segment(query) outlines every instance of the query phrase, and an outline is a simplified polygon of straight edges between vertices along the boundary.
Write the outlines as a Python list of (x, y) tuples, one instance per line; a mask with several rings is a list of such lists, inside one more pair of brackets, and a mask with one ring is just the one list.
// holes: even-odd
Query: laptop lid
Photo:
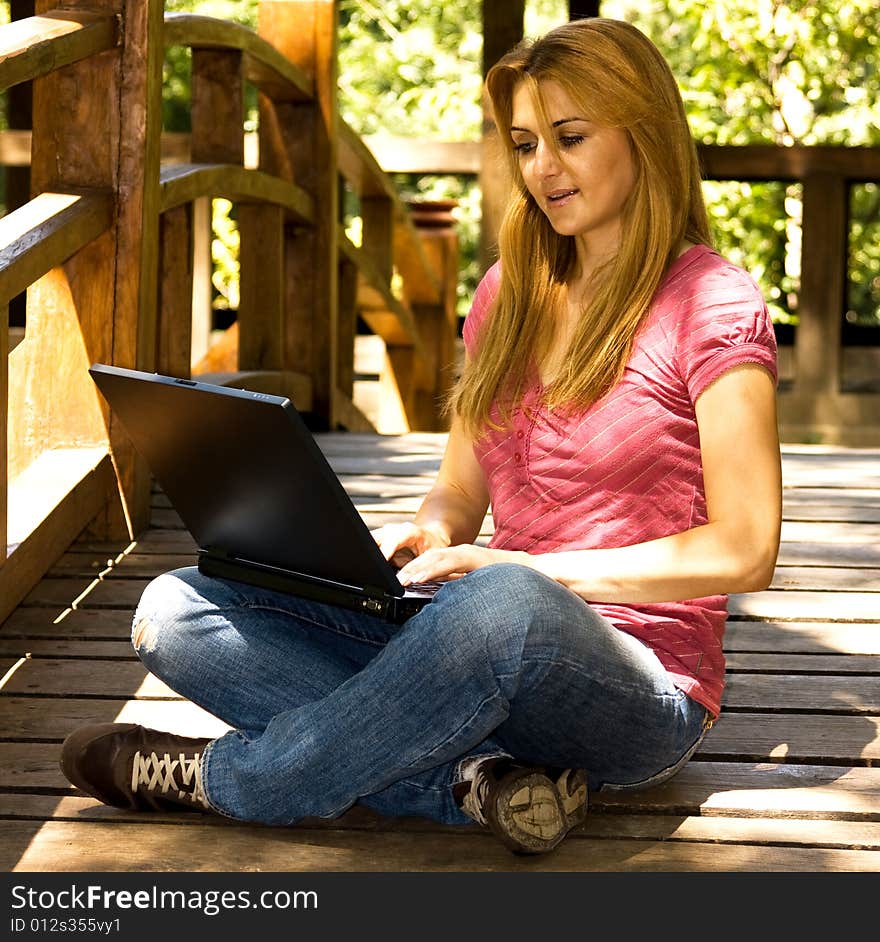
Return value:
[(287, 398), (94, 363), (89, 371), (201, 550), (223, 557), (266, 565), (320, 579), (400, 597), (405, 591), (293, 404)]

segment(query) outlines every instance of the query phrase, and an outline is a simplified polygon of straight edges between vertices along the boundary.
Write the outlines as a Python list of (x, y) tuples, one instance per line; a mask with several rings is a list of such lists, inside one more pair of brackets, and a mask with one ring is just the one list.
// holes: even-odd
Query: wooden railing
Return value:
[[(783, 365), (790, 368), (790, 379), (781, 387), (778, 398), (780, 431), (786, 441), (842, 444), (852, 446), (880, 447), (880, 391), (845, 389), (842, 332), (846, 299), (850, 186), (863, 182), (880, 182), (880, 148), (829, 146), (699, 146), (704, 178), (711, 180), (800, 182), (802, 186), (801, 282), (798, 294), (798, 321), (792, 349), (781, 349)], [(483, 150), (477, 142), (441, 142), (379, 137), (369, 143), (386, 172), (479, 175)], [(484, 192), (484, 216), (497, 219), (497, 210), (486, 213)], [(492, 231), (483, 235), (491, 244)]]
[[(289, 396), (315, 428), (373, 428), (353, 400), (354, 348), (359, 317), (383, 339), (387, 350), (386, 388), (393, 390), (406, 429), (442, 429), (438, 402), (451, 381), (456, 325), (457, 242), (447, 214), (439, 228), (431, 213), (403, 205), (369, 151), (338, 118), (336, 99), (336, 4), (331, 0), (269, 0), (260, 4), (259, 31), (199, 16), (165, 15), (162, 0), (65, 0), (63, 10), (50, 0), (35, 0), (35, 15), (0, 28), (0, 90), (30, 81), (33, 91), (33, 128), (30, 138), (30, 200), (0, 220), (0, 473), (0, 622), (85, 528), (98, 538), (134, 538), (149, 522), (149, 472), (91, 382), (86, 368), (94, 361), (185, 376), (192, 370), (214, 380)], [(236, 324), (206, 356), (193, 356), (193, 297), (204, 293), (207, 205), (216, 196), (235, 202), (240, 235), (240, 301)], [(161, 117), (162, 66), (167, 46), (192, 48), (192, 129), (185, 158), (164, 162)], [(256, 167), (246, 164), (244, 152), (244, 83), (259, 90), (259, 155)], [(344, 180), (359, 197), (365, 238), (359, 248), (342, 231), (339, 193)], [(26, 334), (10, 351), (5, 308), (22, 290), (27, 292)], [(24, 131), (4, 135), (2, 154), (26, 143)]]

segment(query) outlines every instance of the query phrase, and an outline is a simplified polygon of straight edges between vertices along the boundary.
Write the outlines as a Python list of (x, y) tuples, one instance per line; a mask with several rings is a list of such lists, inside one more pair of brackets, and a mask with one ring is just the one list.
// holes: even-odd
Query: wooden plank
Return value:
[(880, 463), (880, 450), (873, 448), (845, 448), (837, 446), (821, 446), (786, 444), (782, 446), (783, 479), (786, 487), (828, 487), (833, 489), (856, 488), (875, 489), (878, 485), (878, 467)]
[(831, 544), (808, 542), (798, 543), (781, 543), (778, 558), (778, 565), (793, 566), (797, 565), (840, 566), (855, 568), (880, 566), (880, 545), (867, 543), (844, 544), (840, 543)]
[[(48, 639), (18, 638), (8, 638), (4, 630), (0, 635), (0, 657), (28, 657), (36, 659), (74, 658), (96, 660), (138, 660), (133, 648), (129, 641), (95, 641), (76, 638)], [(95, 671), (113, 669), (107, 666), (92, 665)]]
[[(880, 592), (880, 568), (862, 567), (855, 569), (834, 566), (828, 567), (814, 566), (812, 567), (777, 567), (771, 586), (772, 589), (803, 589), (839, 592), (867, 591)], [(875, 603), (880, 612), (880, 595)]]
[(58, 10), (46, 11), (41, 15), (23, 18), (4, 25), (0, 33), (0, 91), (41, 76), (114, 47), (117, 42), (117, 19), (105, 12)]
[(603, 812), (669, 813), (777, 818), (795, 817), (808, 820), (827, 818), (872, 821), (880, 821), (880, 769), (827, 765), (807, 765), (784, 763), (757, 763), (695, 760), (689, 763), (676, 775), (662, 784), (648, 789), (632, 791), (599, 791), (590, 795), (590, 807)]
[(300, 224), (313, 223), (315, 219), (314, 198), (299, 186), (261, 172), (229, 164), (202, 164), (193, 163), (168, 166), (160, 171), (160, 212), (164, 212), (176, 206), (191, 202), (200, 197), (223, 197), (235, 202), (267, 202), (283, 207), (292, 221)]
[(783, 713), (725, 712), (707, 735), (698, 752), (699, 756), (706, 759), (733, 759), (758, 762), (768, 759), (800, 764), (831, 763), (850, 765), (877, 765), (880, 760), (880, 717), (865, 715)]
[(827, 620), (854, 621), (859, 622), (880, 621), (880, 599), (875, 592), (851, 592), (843, 593), (790, 590), (757, 592), (744, 595), (731, 595), (729, 601), (729, 611), (731, 615), (741, 618)]
[(868, 523), (859, 524), (844, 522), (840, 523), (783, 521), (781, 531), (783, 543), (805, 543), (828, 544), (828, 550), (832, 551), (839, 545), (851, 546), (876, 545), (880, 544), (880, 525)]
[(618, 839), (641, 839), (665, 841), (701, 841), (721, 845), (732, 843), (757, 847), (772, 845), (779, 846), (803, 846), (874, 851), (880, 865), (880, 823), (818, 820), (803, 821), (780, 819), (701, 817), (684, 817), (649, 815), (626, 816), (620, 815), (588, 815), (585, 825), (579, 829), (577, 836)]
[[(485, 831), (469, 825), (454, 833), (426, 834), (416, 841), (407, 833), (270, 828), (232, 824), (225, 827), (220, 842), (214, 827), (180, 829), (180, 825), (151, 823), (127, 825), (126, 840), (120, 843), (118, 827), (111, 822), (48, 822), (0, 821), (0, 865), (8, 872), (48, 872), (83, 871), (86, 865), (91, 872), (212, 871), (228, 869), (229, 860), (235, 860), (237, 871), (307, 872), (452, 871), (598, 872), (673, 871), (876, 871), (879, 856), (875, 852), (817, 847), (759, 846), (684, 841), (569, 839), (551, 854), (526, 858), (513, 855)], [(89, 846), (88, 860), (83, 860), (82, 847)]]
[[(592, 813), (615, 820), (621, 814), (703, 815), (710, 819), (723, 816), (769, 819), (796, 818), (800, 821), (843, 820), (880, 823), (880, 769), (798, 765), (779, 763), (741, 763), (693, 761), (667, 782), (654, 788), (632, 791), (598, 791), (591, 793), (589, 803)], [(58, 768), (61, 742), (0, 742), (0, 788), (68, 792), (72, 789)], [(14, 813), (0, 796), (0, 817), (13, 813), (20, 815), (27, 806), (22, 802)], [(60, 817), (52, 808), (47, 817)], [(128, 820), (143, 819), (136, 812)]]
[(876, 675), (880, 674), (880, 656), (870, 655), (777, 654), (733, 653), (726, 656), (726, 667), (728, 672), (741, 673), (803, 674)]
[(727, 623), (724, 639), (724, 651), (735, 652), (739, 651), (818, 654), (835, 652), (856, 655), (880, 655), (880, 630), (876, 624), (866, 623), (801, 622), (743, 622), (731, 620)]
[(24, 695), (43, 697), (65, 697), (69, 696), (108, 699), (181, 699), (179, 695), (146, 670), (139, 661), (90, 662), (78, 659), (52, 659), (30, 658), (7, 679), (3, 689), (4, 694), (9, 696)]
[[(10, 509), (15, 511), (15, 517), (10, 513), (8, 535), (14, 545), (0, 569), (0, 624), (25, 599), (31, 588), (62, 554), (66, 548), (102, 508), (114, 479), (113, 470), (109, 457), (103, 449), (84, 449), (67, 453), (48, 454), (31, 468), (32, 473), (21, 474), (10, 489)], [(48, 465), (50, 469), (45, 474), (42, 469)], [(45, 461), (57, 457), (61, 461)]]
[(7, 641), (14, 638), (48, 639), (63, 638), (89, 638), (97, 640), (107, 640), (126, 639), (130, 636), (133, 611), (129, 609), (105, 610), (96, 609), (86, 610), (75, 610), (67, 608), (33, 608), (19, 607), (3, 624), (0, 636)]
[(76, 609), (101, 607), (120, 608), (133, 608), (139, 600), (149, 580), (141, 579), (125, 579), (103, 580), (96, 578), (91, 581), (80, 579), (54, 578), (44, 578), (26, 597), (22, 604), (26, 606), (35, 605)]
[(77, 552), (75, 543), (73, 549), (64, 555), (49, 572), (49, 577), (60, 577), (89, 576), (93, 578), (100, 573), (103, 578), (151, 578), (168, 571), (186, 566), (194, 565), (197, 558), (195, 553), (181, 554), (134, 552), (122, 557), (118, 562), (105, 556), (96, 558), (94, 554)]
[(88, 194), (78, 194), (50, 192), (41, 193), (23, 206), (8, 213), (0, 221), (0, 305), (4, 305), (49, 271), (68, 259), (84, 246), (111, 227), (113, 219), (113, 199), (107, 192), (94, 191)]
[(852, 714), (880, 714), (880, 686), (875, 677), (849, 676), (843, 677), (816, 675), (773, 675), (737, 673), (729, 676), (722, 702), (723, 707), (744, 710), (784, 710), (788, 712), (836, 712)]
[[(694, 761), (660, 787), (630, 792), (595, 792), (590, 795), (590, 809), (595, 816), (619, 822), (623, 814), (702, 815), (711, 822), (720, 817), (777, 819), (796, 818), (799, 822), (828, 820), (878, 823), (879, 769), (792, 765), (777, 763), (756, 764)], [(109, 816), (117, 820), (143, 821), (142, 813), (121, 814), (92, 799), (72, 795), (72, 789), (57, 766), (61, 742), (44, 743), (0, 743), (0, 779), (10, 788), (57, 792), (47, 803), (39, 800), (45, 796), (34, 794), (0, 794), (0, 817), (21, 817), (38, 814), (47, 818), (105, 819)], [(362, 815), (344, 815), (327, 826), (357, 826)], [(404, 819), (378, 821), (379, 826), (405, 829), (408, 822)]]
[(229, 728), (226, 724), (187, 700), (133, 700), (120, 699), (19, 697), (0, 695), (0, 740), (25, 741), (62, 741), (73, 729), (86, 724), (100, 722), (132, 722), (184, 735), (213, 737), (223, 735)]

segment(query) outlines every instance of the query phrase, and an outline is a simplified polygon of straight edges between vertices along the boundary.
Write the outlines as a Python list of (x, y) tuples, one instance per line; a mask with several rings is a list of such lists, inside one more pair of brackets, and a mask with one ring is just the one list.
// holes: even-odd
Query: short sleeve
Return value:
[(774, 381), (778, 382), (776, 339), (768, 309), (758, 286), (747, 272), (729, 264), (706, 275), (690, 287), (687, 309), (679, 324), (676, 348), (676, 360), (693, 403), (712, 382), (731, 369), (747, 363), (755, 363), (767, 369)]
[(466, 350), (470, 357), (474, 354), (480, 330), (487, 314), (497, 294), (500, 281), (500, 262), (496, 262), (488, 270), (479, 283), (474, 294), (470, 310), (462, 327), (462, 336)]

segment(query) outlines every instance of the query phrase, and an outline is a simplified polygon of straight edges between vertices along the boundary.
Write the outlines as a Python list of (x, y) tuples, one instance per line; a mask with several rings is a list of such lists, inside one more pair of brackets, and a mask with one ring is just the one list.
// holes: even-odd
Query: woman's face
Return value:
[(585, 258), (605, 258), (619, 248), (623, 208), (634, 186), (636, 171), (628, 137), (622, 129), (599, 126), (587, 120), (580, 109), (557, 83), (548, 80), (540, 84), (541, 93), (558, 148), (558, 157), (544, 137), (528, 86), (521, 82), (513, 93), (511, 138), (526, 187), (557, 233), (577, 237), (579, 253)]

